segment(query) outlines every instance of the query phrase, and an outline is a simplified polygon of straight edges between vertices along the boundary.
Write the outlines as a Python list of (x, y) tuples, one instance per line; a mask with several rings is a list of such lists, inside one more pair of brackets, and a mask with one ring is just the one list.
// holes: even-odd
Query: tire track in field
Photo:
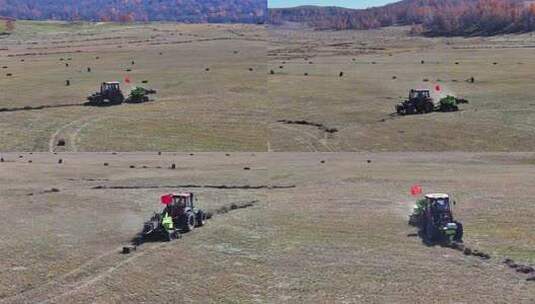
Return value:
[[(55, 131), (50, 137), (48, 146), (49, 148), (49, 152), (55, 152), (56, 145), (60, 138), (60, 134), (68, 133), (65, 135), (69, 135), (70, 141), (65, 143), (66, 145), (65, 147), (67, 151), (70, 144), (72, 150), (74, 141), (82, 128), (87, 126), (90, 123), (96, 118), (104, 119), (104, 117), (99, 117), (96, 115), (92, 115), (94, 116), (89, 116), (74, 120), (62, 126)], [(75, 128), (73, 131), (69, 133), (69, 128)], [(83, 124), (77, 128), (74, 127), (79, 124)], [(63, 136), (64, 138), (68, 136)], [(74, 147), (75, 149), (75, 144)]]

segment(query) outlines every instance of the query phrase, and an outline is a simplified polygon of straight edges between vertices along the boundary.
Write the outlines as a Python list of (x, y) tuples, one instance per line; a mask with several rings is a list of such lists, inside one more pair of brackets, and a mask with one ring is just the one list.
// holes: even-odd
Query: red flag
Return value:
[(416, 185), (411, 186), (410, 192), (411, 190), (411, 195), (416, 196), (422, 193), (422, 190), (421, 186), (416, 184)]
[(438, 93), (439, 91), (440, 93), (441, 89), (440, 85), (436, 85), (435, 89)]
[(124, 82), (127, 83), (131, 83), (131, 80), (129, 76), (127, 76), (124, 78)]
[(172, 203), (172, 195), (170, 194), (166, 194), (161, 196), (161, 203), (165, 205), (168, 205)]

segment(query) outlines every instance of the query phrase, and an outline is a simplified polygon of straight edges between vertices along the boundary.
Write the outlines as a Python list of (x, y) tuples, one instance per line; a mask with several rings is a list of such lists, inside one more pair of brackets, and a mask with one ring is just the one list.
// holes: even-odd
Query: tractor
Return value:
[(181, 233), (192, 231), (196, 227), (203, 226), (206, 222), (207, 217), (205, 212), (201, 209), (196, 208), (194, 205), (195, 198), (193, 193), (187, 192), (183, 193), (174, 193), (166, 194), (161, 197), (161, 202), (166, 206), (162, 212), (154, 214), (149, 221), (145, 222), (140, 236), (142, 240), (153, 237), (159, 237), (169, 241), (179, 238)]
[(462, 243), (463, 232), (463, 228), (462, 224), (453, 218), (451, 204), (455, 205), (456, 201), (451, 201), (448, 194), (436, 193), (426, 195), (423, 199), (418, 200), (412, 213), (409, 218), (409, 224), (418, 227), (425, 242), (432, 243), (440, 242), (442, 243), (451, 244), (455, 242)]
[(100, 92), (95, 93), (88, 97), (87, 96), (88, 101), (86, 105), (102, 106), (115, 105), (121, 104), (126, 100), (120, 88), (120, 82), (103, 82), (100, 88)]
[(400, 115), (417, 114), (428, 113), (433, 111), (435, 107), (434, 103), (429, 90), (421, 90), (411, 89), (409, 93), (409, 98), (396, 106), (396, 112)]

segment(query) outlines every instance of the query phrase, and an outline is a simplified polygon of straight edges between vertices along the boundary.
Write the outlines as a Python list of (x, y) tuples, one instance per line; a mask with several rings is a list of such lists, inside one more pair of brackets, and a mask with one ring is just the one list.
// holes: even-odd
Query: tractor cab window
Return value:
[(449, 204), (447, 199), (437, 199), (434, 204), (434, 207), (439, 211), (449, 211)]
[(185, 207), (186, 205), (186, 198), (182, 196), (178, 196), (174, 197), (174, 204), (180, 207)]

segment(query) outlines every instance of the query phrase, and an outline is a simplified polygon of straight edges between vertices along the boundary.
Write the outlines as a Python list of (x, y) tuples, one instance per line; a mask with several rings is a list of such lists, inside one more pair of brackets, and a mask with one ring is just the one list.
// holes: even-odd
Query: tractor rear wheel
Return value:
[(183, 219), (182, 228), (185, 232), (188, 232), (194, 229), (196, 225), (196, 220), (194, 215), (192, 212), (188, 212), (184, 215)]
[(433, 103), (431, 102), (426, 102), (424, 105), (424, 113), (429, 113), (433, 111), (434, 107)]
[(427, 221), (425, 228), (425, 233), (426, 241), (428, 242), (432, 242), (436, 241), (436, 230), (431, 221)]

